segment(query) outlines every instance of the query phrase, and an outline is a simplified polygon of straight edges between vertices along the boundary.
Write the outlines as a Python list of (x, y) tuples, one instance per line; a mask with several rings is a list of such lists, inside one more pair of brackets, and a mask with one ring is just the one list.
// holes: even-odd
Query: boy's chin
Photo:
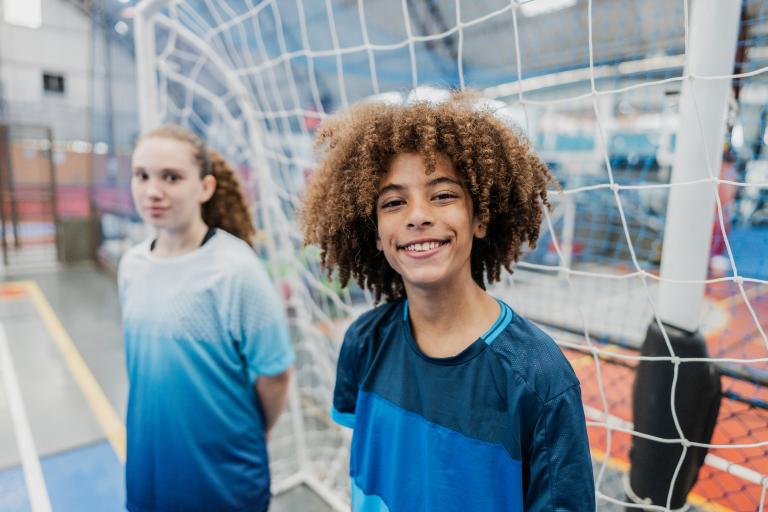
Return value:
[(450, 276), (445, 272), (420, 272), (405, 276), (401, 275), (406, 289), (418, 289), (423, 290), (438, 291), (443, 287), (447, 288), (451, 282)]

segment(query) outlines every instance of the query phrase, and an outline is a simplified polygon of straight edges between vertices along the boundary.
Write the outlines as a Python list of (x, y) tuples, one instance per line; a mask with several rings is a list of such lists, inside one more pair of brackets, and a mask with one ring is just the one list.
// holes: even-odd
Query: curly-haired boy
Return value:
[(579, 382), (565, 357), (550, 337), (485, 291), (485, 283), (499, 280), (502, 267), (510, 270), (525, 244), (535, 246), (552, 176), (522, 136), (512, 131), (490, 112), (477, 109), (472, 95), (455, 92), (445, 103), (396, 105), (364, 102), (329, 119), (321, 128), (316, 141), (324, 153), (307, 191), (302, 219), (307, 243), (320, 245), (322, 263), (330, 272), (337, 268), (342, 285), (353, 279), (387, 302), (362, 315), (347, 330), (339, 358), (332, 414), (335, 420), (354, 429), (350, 464), (353, 510), (424, 511), (594, 511), (594, 487)]

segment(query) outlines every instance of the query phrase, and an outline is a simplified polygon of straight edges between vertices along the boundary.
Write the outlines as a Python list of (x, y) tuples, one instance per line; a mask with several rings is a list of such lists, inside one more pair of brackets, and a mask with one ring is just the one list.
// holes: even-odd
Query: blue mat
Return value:
[(755, 278), (764, 280), (768, 280), (768, 227), (741, 227), (737, 228), (733, 228), (728, 235), (737, 269), (740, 275), (744, 277)]
[[(52, 508), (55, 512), (82, 511), (123, 511), (125, 499), (123, 468), (107, 441), (96, 444), (83, 447), (47, 457), (41, 460), (41, 464)], [(27, 512), (31, 510), (21, 467), (17, 466), (0, 471), (0, 512)]]

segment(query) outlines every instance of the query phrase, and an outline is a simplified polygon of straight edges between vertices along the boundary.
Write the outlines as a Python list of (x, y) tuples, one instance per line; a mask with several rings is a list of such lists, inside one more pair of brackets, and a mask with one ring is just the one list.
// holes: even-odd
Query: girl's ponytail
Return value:
[(202, 205), (202, 216), (205, 223), (210, 227), (220, 228), (252, 245), (256, 231), (246, 202), (241, 188), (233, 170), (220, 154), (213, 150), (208, 150), (208, 162), (210, 166), (210, 171), (216, 180), (216, 188), (212, 197)]

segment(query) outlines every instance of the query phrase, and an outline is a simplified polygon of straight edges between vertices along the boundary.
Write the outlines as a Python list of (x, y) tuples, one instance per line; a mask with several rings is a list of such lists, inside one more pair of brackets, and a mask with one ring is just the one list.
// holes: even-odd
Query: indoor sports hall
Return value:
[(328, 116), (357, 102), (440, 104), (452, 90), (477, 90), (476, 109), (485, 109), (527, 138), (555, 176), (538, 243), (488, 291), (555, 338), (580, 380), (599, 511), (768, 511), (768, 0), (0, 0), (0, 512), (125, 511), (126, 410), (129, 385), (116, 274), (121, 256), (152, 233), (137, 213), (131, 194), (132, 154), (141, 134), (169, 122), (187, 127), (234, 165), (258, 229), (255, 246), (287, 318), (295, 360), (287, 407), (268, 441), (273, 512), (350, 510), (350, 431), (330, 420), (337, 360), (345, 329), (374, 303), (372, 294), (354, 282), (345, 287), (322, 270), (320, 248), (304, 245), (297, 214), (306, 183), (318, 162), (312, 139)]

